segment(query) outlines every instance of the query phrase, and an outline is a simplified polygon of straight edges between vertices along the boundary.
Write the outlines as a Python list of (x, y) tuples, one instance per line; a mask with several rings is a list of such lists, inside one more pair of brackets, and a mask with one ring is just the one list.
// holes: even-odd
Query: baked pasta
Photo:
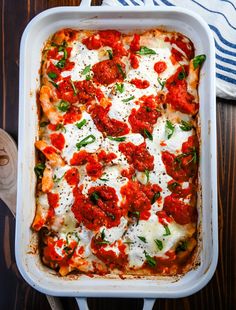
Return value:
[(46, 43), (42, 52), (41, 83), (38, 95), (40, 115), (39, 139), (35, 144), (38, 151), (35, 172), (37, 176), (36, 201), (36, 213), (31, 228), (39, 234), (39, 248), (43, 263), (59, 272), (63, 276), (72, 272), (101, 275), (114, 274), (122, 276), (129, 275), (172, 275), (183, 274), (193, 267), (197, 243), (197, 179), (199, 156), (198, 128), (197, 124), (199, 104), (198, 90), (199, 71), (206, 55), (194, 56), (194, 47), (192, 42), (182, 34), (155, 29), (139, 33), (126, 34), (113, 30), (92, 31), (63, 29), (53, 35)]

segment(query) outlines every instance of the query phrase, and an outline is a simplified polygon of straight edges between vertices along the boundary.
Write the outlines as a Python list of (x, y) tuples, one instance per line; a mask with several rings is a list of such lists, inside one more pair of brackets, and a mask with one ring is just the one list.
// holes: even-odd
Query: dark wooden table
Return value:
[[(175, 299), (157, 299), (154, 309), (164, 309), (168, 310), (181, 309), (190, 310), (215, 309), (235, 309), (236, 299), (236, 181), (236, 101), (223, 100), (218, 98), (217, 103), (218, 153), (218, 183), (219, 189), (218, 193), (219, 207), (219, 260), (216, 272), (209, 284), (199, 292), (187, 298)], [(8, 131), (17, 142), (18, 115), (18, 86), (19, 44), (22, 33), (26, 25), (35, 15), (44, 10), (51, 7), (66, 5), (79, 5), (80, 0), (1, 0), (1, 48), (0, 52), (1, 60), (0, 71), (1, 75), (0, 88), (1, 99), (0, 106), (0, 127)], [(0, 200), (0, 269), (1, 273), (0, 282), (0, 310), (9, 309), (46, 310), (50, 308), (44, 295), (32, 289), (22, 278), (17, 269), (14, 256), (14, 245), (15, 221), (5, 205)], [(89, 299), (90, 309), (142, 309), (142, 300), (116, 299), (102, 299)], [(61, 297), (65, 310), (77, 309), (74, 299)], [(94, 0), (92, 4), (101, 4), (102, 0)]]

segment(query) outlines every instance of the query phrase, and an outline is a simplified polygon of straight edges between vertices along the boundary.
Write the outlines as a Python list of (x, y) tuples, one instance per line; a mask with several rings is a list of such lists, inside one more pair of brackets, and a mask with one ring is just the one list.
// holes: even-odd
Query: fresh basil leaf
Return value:
[(48, 81), (56, 88), (58, 88), (58, 86), (55, 82), (51, 81)]
[(143, 131), (145, 135), (149, 140), (153, 141), (153, 135), (146, 129), (143, 130)]
[(184, 131), (190, 131), (193, 127), (191, 124), (185, 121), (181, 120), (181, 122), (180, 129)]
[(90, 200), (94, 203), (96, 204), (98, 200), (99, 199), (100, 199), (99, 193), (95, 191), (96, 192), (93, 192), (90, 196)]
[(145, 46), (141, 46), (139, 51), (136, 52), (137, 54), (142, 55), (153, 55), (157, 53), (152, 49), (148, 48)]
[(169, 229), (168, 225), (164, 225), (165, 230), (165, 234), (162, 235), (165, 236), (171, 235), (171, 233)]
[(76, 146), (78, 150), (82, 149), (80, 148), (83, 147), (94, 142), (95, 142), (96, 139), (94, 135), (88, 135), (87, 137), (83, 139), (78, 143), (77, 142)]
[(126, 137), (117, 137), (107, 136), (108, 139), (114, 141), (121, 142), (126, 140)]
[(149, 181), (150, 175), (150, 171), (146, 169), (144, 172), (147, 180), (146, 183), (150, 182)]
[(156, 262), (155, 259), (148, 254), (146, 253), (148, 252), (144, 251), (145, 257), (147, 262), (150, 267), (155, 267), (156, 266)]
[(126, 74), (123, 70), (121, 65), (119, 64), (117, 64), (118, 71), (119, 71), (124, 79), (126, 78)]
[(142, 236), (138, 236), (138, 237), (142, 242), (147, 243), (146, 238)]
[(60, 68), (58, 69), (63, 69), (65, 66), (66, 60), (63, 58), (57, 62), (56, 67)]
[(132, 96), (126, 99), (123, 99), (122, 102), (126, 103), (134, 99), (135, 97), (136, 96)]
[(87, 122), (85, 118), (84, 120), (80, 121), (82, 122), (76, 123), (76, 127), (79, 129), (81, 129), (86, 123)]
[(155, 239), (154, 242), (155, 242), (157, 246), (160, 251), (163, 249), (163, 244), (161, 240)]
[(120, 84), (116, 83), (116, 89), (121, 93), (125, 92), (124, 91), (124, 84)]
[(170, 139), (174, 132), (175, 128), (175, 127), (168, 119), (166, 122), (165, 131), (167, 135), (167, 138)]
[(186, 240), (182, 241), (178, 244), (178, 245), (176, 249), (176, 253), (180, 252), (181, 251), (186, 251), (188, 247), (188, 244)]
[(109, 59), (112, 60), (113, 58), (113, 54), (112, 50), (107, 50), (108, 56), (109, 54)]
[(86, 80), (89, 81), (90, 81), (92, 77), (90, 76), (92, 75), (86, 75)]
[(200, 55), (199, 55), (194, 58), (193, 61), (194, 70), (198, 68), (199, 66), (200, 68), (206, 59), (206, 55), (204, 54)]
[(158, 76), (157, 80), (160, 86), (161, 86), (161, 90), (163, 90), (165, 86), (166, 82), (166, 80), (161, 80)]
[(168, 184), (168, 188), (170, 191), (174, 191), (176, 188), (176, 187), (180, 186), (180, 184), (176, 182), (175, 182)]
[(101, 237), (103, 241), (105, 238), (105, 229), (103, 229), (101, 233)]
[(42, 178), (45, 167), (45, 164), (43, 163), (39, 163), (34, 167), (34, 171), (36, 175), (38, 178)]
[(51, 80), (52, 78), (53, 80), (57, 78), (57, 74), (53, 72), (50, 72), (47, 74)]
[(91, 65), (87, 65), (89, 66), (86, 66), (82, 72), (82, 75), (85, 75), (89, 73), (90, 71)]
[(66, 132), (66, 129), (64, 125), (60, 123), (61, 124), (57, 124), (56, 129), (57, 130), (63, 130), (61, 131)]
[(76, 95), (77, 95), (78, 92), (75, 86), (73, 81), (71, 79), (70, 81), (71, 85), (75, 96)]
[(69, 238), (70, 239), (71, 239), (73, 235), (77, 240), (77, 243), (79, 243), (80, 239), (77, 233), (78, 232), (69, 232), (68, 234), (67, 232), (66, 239), (66, 243), (69, 244), (70, 242)]
[(160, 196), (160, 192), (156, 192), (153, 196), (152, 201), (151, 199), (151, 204), (154, 204), (156, 201)]
[(106, 182), (110, 180), (106, 178), (100, 178), (100, 180)]
[(69, 109), (70, 105), (67, 101), (61, 100), (61, 102), (59, 103), (57, 107), (58, 109), (59, 110), (63, 112), (65, 112)]

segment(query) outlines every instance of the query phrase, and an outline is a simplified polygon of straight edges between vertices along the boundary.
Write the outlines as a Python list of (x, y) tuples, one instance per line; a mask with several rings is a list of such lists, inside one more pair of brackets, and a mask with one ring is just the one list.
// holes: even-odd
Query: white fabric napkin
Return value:
[[(216, 53), (216, 76), (217, 96), (227, 99), (236, 99), (236, 0), (156, 0), (146, 0), (146, 2), (159, 6), (177, 6), (186, 8), (192, 10), (202, 16), (208, 24), (213, 33), (215, 39)], [(102, 5), (117, 6), (142, 6), (144, 1), (145, 0), (104, 0)]]

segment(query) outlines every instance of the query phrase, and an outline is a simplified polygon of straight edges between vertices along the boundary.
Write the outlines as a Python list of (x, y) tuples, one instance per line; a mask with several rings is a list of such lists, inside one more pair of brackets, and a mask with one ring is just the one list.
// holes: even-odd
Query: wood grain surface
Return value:
[[(187, 298), (175, 299), (157, 299), (154, 309), (179, 310), (223, 309), (235, 309), (236, 299), (236, 243), (235, 239), (236, 231), (236, 107), (236, 101), (223, 100), (218, 98), (217, 103), (218, 152), (218, 183), (219, 189), (218, 193), (219, 205), (219, 260), (216, 272), (209, 284), (199, 292)], [(1, 76), (0, 87), (1, 100), (0, 105), (0, 127), (8, 131), (17, 142), (18, 110), (18, 81), (19, 59), (19, 45), (22, 32), (29, 21), (37, 14), (50, 7), (69, 5), (79, 5), (80, 0), (1, 0), (1, 43), (0, 56), (1, 60), (0, 71)], [(14, 246), (15, 222), (12, 215), (2, 201), (0, 201), (0, 269), (1, 273), (0, 282), (0, 310), (9, 309), (46, 310), (50, 308), (44, 295), (31, 288), (22, 278), (17, 269), (14, 256)], [(89, 303), (90, 309), (105, 309), (142, 309), (142, 299), (120, 299), (90, 298)], [(77, 309), (74, 298), (61, 298), (65, 310)], [(102, 1), (94, 1), (92, 5), (99, 5)]]

